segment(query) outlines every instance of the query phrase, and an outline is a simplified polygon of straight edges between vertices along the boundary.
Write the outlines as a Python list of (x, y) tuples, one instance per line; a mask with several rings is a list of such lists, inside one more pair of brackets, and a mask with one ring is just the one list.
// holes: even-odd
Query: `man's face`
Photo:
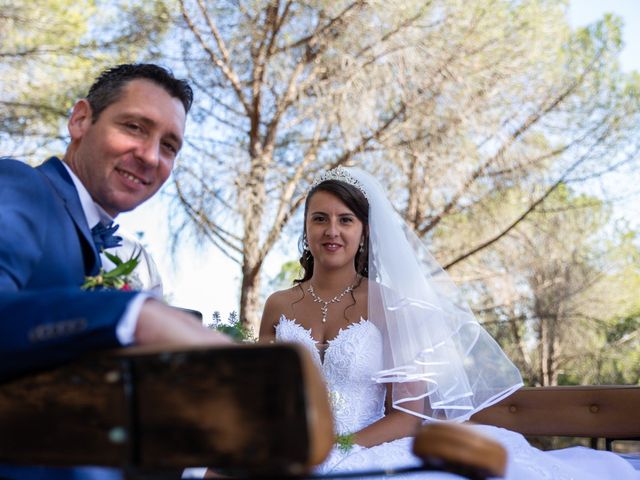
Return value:
[(91, 109), (87, 100), (81, 100), (75, 105), (69, 124), (71, 142), (64, 159), (80, 179), (95, 201), (110, 215), (115, 216), (121, 212), (132, 210), (155, 194), (170, 175), (176, 156), (182, 145), (186, 118), (185, 110), (180, 100), (170, 95), (160, 86), (146, 79), (137, 79), (131, 81), (123, 87), (120, 99), (103, 110), (96, 122), (92, 124)]

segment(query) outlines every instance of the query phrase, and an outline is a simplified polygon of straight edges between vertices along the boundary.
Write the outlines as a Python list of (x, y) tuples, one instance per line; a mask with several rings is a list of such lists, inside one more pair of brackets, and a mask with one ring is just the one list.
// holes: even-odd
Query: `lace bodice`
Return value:
[(312, 356), (324, 375), (332, 404), (337, 434), (354, 433), (384, 416), (385, 387), (372, 381), (373, 374), (383, 368), (382, 351), (382, 337), (380, 331), (372, 322), (363, 319), (359, 322), (351, 324), (345, 329), (341, 329), (336, 337), (328, 342), (324, 357), (324, 362), (321, 362), (318, 348), (318, 342), (313, 339), (310, 329), (306, 329), (294, 320), (287, 319), (283, 314), (275, 328), (277, 340), (299, 343), (308, 348)]

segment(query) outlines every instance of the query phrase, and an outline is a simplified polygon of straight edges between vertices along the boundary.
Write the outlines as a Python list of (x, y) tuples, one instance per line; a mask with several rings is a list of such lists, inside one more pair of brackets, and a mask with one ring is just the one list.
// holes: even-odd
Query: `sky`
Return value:
[(228, 318), (230, 311), (238, 311), (240, 283), (240, 267), (216, 249), (206, 244), (199, 244), (192, 239), (186, 238), (180, 242), (175, 254), (171, 252), (170, 237), (167, 222), (169, 208), (167, 200), (161, 196), (156, 196), (132, 212), (121, 214), (116, 221), (129, 232), (144, 232), (143, 243), (154, 259), (163, 280), (165, 295), (169, 304), (197, 310), (203, 313), (205, 323), (209, 323), (214, 311), (219, 311), (224, 319)]
[[(200, 310), (204, 315), (205, 323), (209, 323), (213, 312), (219, 310), (224, 320), (231, 311), (238, 311), (240, 284), (240, 267), (214, 248), (207, 245), (199, 245), (191, 240), (183, 240), (175, 254), (171, 253), (167, 224), (168, 208), (166, 199), (161, 196), (157, 196), (132, 212), (120, 215), (118, 221), (124, 229), (130, 232), (144, 232), (143, 242), (156, 261), (163, 280), (169, 303), (177, 306)], [(621, 56), (621, 64), (625, 71), (635, 70), (640, 72), (640, 0), (571, 0), (567, 19), (573, 27), (585, 26), (601, 18), (607, 12), (621, 16), (624, 22), (623, 37), (625, 46)], [(279, 270), (280, 264), (287, 258), (280, 251), (268, 257), (264, 268), (268, 275), (275, 275)], [(297, 250), (288, 258), (294, 258)]]
[(624, 49), (621, 55), (621, 63), (624, 70), (627, 71), (635, 70), (640, 72), (640, 0), (571, 0), (569, 10), (569, 22), (574, 27), (578, 27), (587, 25), (601, 18), (606, 13), (612, 13), (622, 17), (624, 24), (623, 33)]

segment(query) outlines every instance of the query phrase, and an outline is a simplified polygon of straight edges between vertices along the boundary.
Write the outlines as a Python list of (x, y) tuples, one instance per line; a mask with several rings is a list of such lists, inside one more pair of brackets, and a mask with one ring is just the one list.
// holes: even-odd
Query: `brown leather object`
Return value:
[(468, 425), (441, 422), (429, 424), (422, 426), (415, 438), (412, 451), (429, 466), (472, 478), (503, 477), (506, 471), (507, 457), (506, 450), (497, 442), (477, 432)]
[(499, 403), (483, 410), (472, 416), (471, 420), (477, 423), (499, 426), (525, 435), (602, 437), (619, 439), (640, 437), (640, 415), (638, 411), (640, 404), (640, 386), (559, 386), (555, 387), (523, 387)]
[(75, 363), (15, 380), (0, 386), (0, 464), (73, 465), (83, 464), (121, 466), (138, 470), (164, 471), (192, 466), (206, 466), (273, 475), (303, 473), (326, 458), (333, 444), (333, 428), (328, 397), (324, 384), (308, 352), (299, 346), (279, 344), (190, 349), (133, 348), (92, 356)]

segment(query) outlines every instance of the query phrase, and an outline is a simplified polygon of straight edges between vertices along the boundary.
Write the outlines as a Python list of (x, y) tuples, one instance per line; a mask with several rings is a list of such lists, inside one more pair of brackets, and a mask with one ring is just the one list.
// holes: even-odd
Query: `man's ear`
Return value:
[(86, 99), (82, 99), (77, 101), (73, 108), (71, 115), (68, 122), (68, 130), (72, 141), (79, 140), (82, 138), (92, 123), (92, 110), (89, 103)]

